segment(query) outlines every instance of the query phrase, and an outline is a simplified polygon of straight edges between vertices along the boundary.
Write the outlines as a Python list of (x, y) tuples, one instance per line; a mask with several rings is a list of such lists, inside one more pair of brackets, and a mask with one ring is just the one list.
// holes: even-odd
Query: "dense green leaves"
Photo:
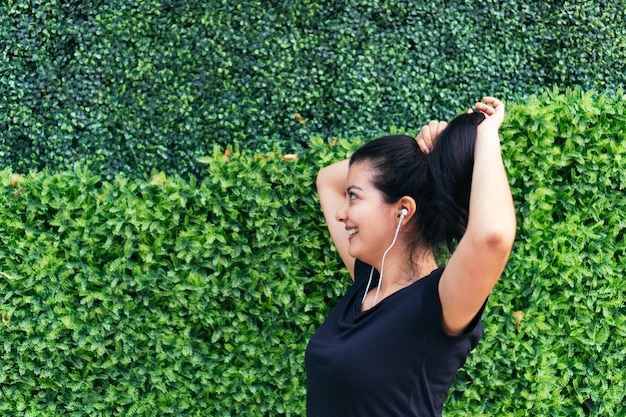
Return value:
[[(104, 183), (81, 164), (60, 173), (36, 172), (23, 176), (6, 169), (0, 173), (0, 350), (0, 414), (23, 416), (90, 415), (303, 416), (305, 400), (304, 351), (307, 340), (350, 281), (327, 235), (314, 190), (316, 168), (347, 156), (359, 142), (338, 140), (329, 146), (321, 137), (312, 137), (309, 150), (295, 158), (276, 150), (260, 155), (232, 148), (215, 150), (200, 160), (206, 173), (203, 182), (158, 173), (144, 181), (120, 176)], [(511, 261), (488, 303), (484, 339), (459, 374), (446, 404), (446, 416), (623, 416), (626, 391), (626, 307), (625, 303), (626, 227), (626, 100), (621, 93), (609, 96), (575, 90), (563, 94), (553, 91), (510, 106), (502, 133), (503, 148), (518, 213), (518, 235)]]
[(561, 95), (555, 92), (532, 98), (520, 105), (509, 106), (509, 114), (502, 132), (504, 153), (518, 213), (518, 233), (513, 255), (504, 276), (490, 299), (486, 322), (486, 337), (459, 378), (458, 390), (448, 404), (449, 415), (522, 416), (528, 415), (589, 416), (623, 415), (626, 392), (626, 354), (626, 282), (623, 278), (626, 268), (626, 166), (623, 156), (626, 152), (626, 97), (608, 98), (597, 94), (570, 91)]
[(118, 173), (145, 178), (155, 169), (187, 178), (206, 174), (197, 158), (211, 152), (213, 144), (226, 145), (238, 141), (244, 148), (270, 150), (278, 143), (288, 153), (308, 147), (309, 137), (372, 137), (389, 131), (392, 126), (415, 127), (433, 118), (446, 118), (488, 93), (508, 99), (533, 94), (556, 85), (562, 90), (574, 86), (613, 93), (624, 84), (626, 40), (625, 1), (521, 2), (515, 0), (455, 1), (374, 1), (354, 0), (323, 2), (309, 0), (273, 2), (257, 0), (234, 1), (144, 0), (41, 1), (11, 0), (0, 4), (0, 159), (19, 173), (36, 169), (68, 169), (77, 161), (110, 181)]

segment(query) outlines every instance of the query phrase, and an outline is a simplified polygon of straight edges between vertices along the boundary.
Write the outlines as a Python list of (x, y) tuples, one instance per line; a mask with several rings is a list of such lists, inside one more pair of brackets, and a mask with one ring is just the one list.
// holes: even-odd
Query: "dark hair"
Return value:
[(359, 148), (351, 157), (350, 165), (359, 162), (367, 163), (374, 171), (372, 183), (383, 195), (386, 203), (394, 203), (407, 195), (416, 201), (416, 220), (411, 222), (415, 230), (414, 249), (419, 244), (425, 244), (435, 249), (445, 244), (450, 249), (463, 235), (467, 226), (477, 125), (484, 120), (484, 114), (477, 112), (460, 115), (453, 119), (439, 136), (433, 149), (428, 155), (421, 152), (414, 138), (403, 135), (385, 136), (372, 141)]

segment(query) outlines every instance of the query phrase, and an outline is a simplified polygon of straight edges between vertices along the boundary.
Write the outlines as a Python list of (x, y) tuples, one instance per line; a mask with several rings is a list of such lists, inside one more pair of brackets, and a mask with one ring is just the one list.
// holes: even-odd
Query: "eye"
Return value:
[(348, 199), (351, 200), (355, 200), (357, 198), (356, 194), (352, 192), (348, 192)]

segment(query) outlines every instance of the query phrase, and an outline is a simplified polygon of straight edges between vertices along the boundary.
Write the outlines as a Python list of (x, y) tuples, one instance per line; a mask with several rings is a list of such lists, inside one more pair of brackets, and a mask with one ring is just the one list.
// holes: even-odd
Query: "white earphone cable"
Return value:
[[(404, 214), (400, 214), (400, 219), (397, 226), (392, 243), (385, 251), (382, 258), (380, 275), (378, 284), (377, 289), (372, 307), (376, 305), (380, 291), (383, 278), (385, 258), (388, 253), (392, 248), (395, 244), (397, 239), (402, 222), (405, 216)], [(362, 300), (362, 304), (363, 304), (368, 293), (369, 289), (372, 280), (374, 268), (372, 265), (369, 278), (364, 295)]]

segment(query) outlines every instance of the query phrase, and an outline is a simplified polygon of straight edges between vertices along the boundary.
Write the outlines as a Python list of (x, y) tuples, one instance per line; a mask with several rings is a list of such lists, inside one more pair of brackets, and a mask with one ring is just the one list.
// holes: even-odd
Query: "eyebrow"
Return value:
[(363, 191), (363, 188), (360, 187), (355, 185), (351, 185), (346, 188), (346, 192), (348, 193), (352, 190), (355, 189), (361, 191)]

